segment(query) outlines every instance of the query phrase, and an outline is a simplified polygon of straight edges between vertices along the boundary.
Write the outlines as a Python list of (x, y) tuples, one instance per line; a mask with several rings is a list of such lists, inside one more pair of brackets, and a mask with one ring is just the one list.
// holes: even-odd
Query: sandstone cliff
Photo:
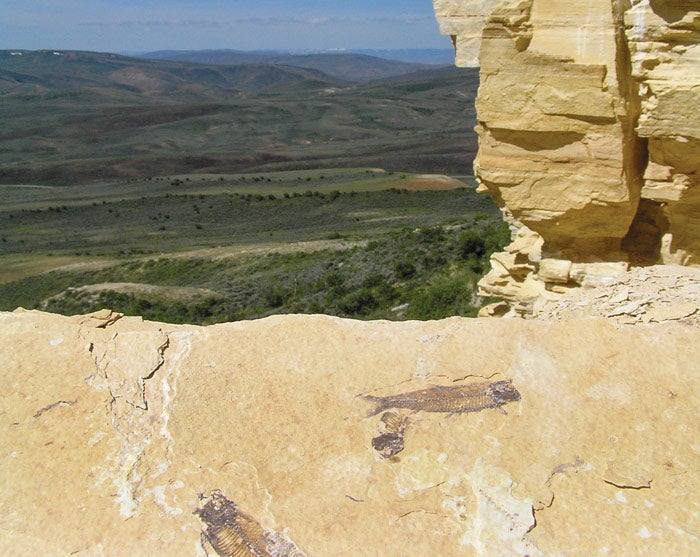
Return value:
[(535, 299), (575, 286), (600, 283), (619, 276), (629, 264), (675, 263), (696, 265), (700, 263), (700, 120), (700, 5), (686, 0), (593, 0), (573, 3), (563, 0), (510, 0), (485, 2), (469, 0), (433, 0), (443, 33), (453, 36), (459, 65), (480, 65), (481, 83), (477, 100), (479, 150), (474, 169), (481, 188), (494, 196), (513, 226), (514, 242), (505, 253), (494, 255), (491, 272), (482, 282), (482, 291), (509, 299), (520, 312), (530, 312)]
[[(105, 311), (91, 316), (68, 317), (24, 311), (0, 314), (0, 545), (2, 555), (212, 555), (243, 548), (241, 555), (442, 555), (687, 555), (700, 553), (698, 503), (700, 458), (698, 408), (700, 345), (698, 276), (685, 275), (694, 285), (694, 310), (674, 306), (633, 327), (611, 318), (567, 319), (566, 305), (550, 309), (547, 320), (450, 319), (437, 322), (359, 322), (321, 316), (280, 316), (252, 322), (196, 327), (146, 322)], [(454, 388), (471, 392), (506, 381), (520, 396), (503, 398), (491, 408), (485, 394), (465, 402), (472, 412), (459, 413), (454, 399), (446, 401), (455, 412), (435, 412), (432, 403), (372, 414), (376, 403), (362, 395), (384, 397), (439, 386), (440, 397)], [(635, 290), (629, 282), (624, 305), (615, 317), (645, 315)], [(659, 270), (659, 281), (672, 280)]]

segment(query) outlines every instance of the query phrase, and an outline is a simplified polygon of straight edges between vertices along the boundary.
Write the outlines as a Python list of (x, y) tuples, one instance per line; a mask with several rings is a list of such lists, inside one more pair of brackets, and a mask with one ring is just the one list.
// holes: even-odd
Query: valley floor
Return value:
[(437, 318), (449, 315), (475, 315), (484, 301), (475, 296), (475, 284), (488, 265), (488, 257), (508, 240), (508, 232), (490, 198), (476, 194), (469, 183), (452, 177), (360, 168), (231, 175), (193, 175), (67, 187), (33, 188), (3, 186), (5, 195), (0, 214), (3, 223), (0, 283), (0, 308), (11, 310), (19, 306), (73, 314), (109, 307), (130, 314), (170, 322), (207, 323), (255, 318), (276, 313), (322, 313), (361, 318)]

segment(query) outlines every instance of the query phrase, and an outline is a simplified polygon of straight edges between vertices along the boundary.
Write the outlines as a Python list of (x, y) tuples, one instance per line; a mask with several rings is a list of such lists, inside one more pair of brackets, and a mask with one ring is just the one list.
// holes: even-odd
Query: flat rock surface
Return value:
[[(619, 327), (612, 319), (592, 318), (555, 321), (456, 318), (433, 322), (361, 322), (322, 316), (281, 316), (250, 322), (200, 327), (153, 323), (105, 312), (76, 317), (21, 311), (0, 314), (0, 552), (5, 555), (202, 555), (253, 547), (252, 555), (598, 555), (680, 555), (699, 554), (700, 426), (697, 419), (700, 349), (700, 327), (674, 321)], [(371, 415), (376, 404), (362, 396), (386, 397), (441, 386), (487, 385), (509, 379), (521, 398), (490, 407), (486, 395), (471, 400), (465, 413), (433, 412), (442, 402), (415, 401)], [(204, 510), (223, 501), (229, 506), (223, 522), (216, 523)]]
[(611, 284), (598, 288), (575, 288), (559, 299), (540, 304), (534, 313), (537, 318), (551, 320), (579, 318), (594, 316), (610, 318), (616, 325), (625, 325), (656, 322), (677, 321), (700, 328), (700, 268), (686, 267), (675, 265), (658, 265), (647, 267), (634, 267)]

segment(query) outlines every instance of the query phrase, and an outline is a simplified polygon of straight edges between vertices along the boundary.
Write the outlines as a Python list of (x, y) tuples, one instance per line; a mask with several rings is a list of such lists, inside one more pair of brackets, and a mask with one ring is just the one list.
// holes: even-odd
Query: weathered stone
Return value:
[(440, 26), (441, 33), (451, 37), (456, 50), (456, 64), (461, 67), (475, 67), (479, 65), (478, 61), (479, 45), (481, 41), (481, 36), (486, 16), (501, 0), (484, 0), (480, 2), (464, 2), (460, 0), (434, 0), (434, 6)]
[(603, 316), (611, 318), (615, 322), (628, 324), (673, 321), (680, 321), (696, 327), (700, 326), (700, 269), (680, 266), (650, 266), (646, 267), (636, 267), (605, 280), (605, 274), (599, 275), (598, 280), (588, 282), (585, 289), (570, 289), (557, 299), (540, 299), (534, 306), (534, 314), (538, 319), (581, 318), (593, 316)]
[(548, 283), (561, 283), (565, 284), (569, 282), (572, 265), (572, 262), (568, 260), (550, 259), (544, 259), (540, 261), (538, 272), (539, 278)]
[[(700, 329), (679, 322), (619, 328), (602, 319), (555, 322), (457, 318), (434, 322), (360, 322), (321, 316), (285, 316), (202, 328), (151, 323), (127, 316), (105, 326), (105, 317), (69, 318), (35, 312), (0, 313), (0, 374), (3, 386), (0, 427), (0, 544), (4, 554), (99, 555), (203, 555), (203, 544), (217, 542), (215, 512), (205, 501), (229, 501), (231, 518), (255, 533), (254, 547), (295, 555), (484, 555), (593, 554), (694, 554), (700, 550), (697, 534), (700, 523), (694, 497), (700, 488), (697, 414), (699, 379), (692, 371), (700, 357)], [(455, 415), (394, 409), (391, 416), (369, 415), (373, 406), (359, 394), (393, 395), (436, 385), (455, 386), (478, 380), (494, 382), (509, 379), (522, 398), (497, 409)], [(373, 438), (390, 427), (401, 434), (404, 450), (385, 455), (374, 449)]]
[[(700, 6), (686, 0), (640, 0), (613, 2), (602, 0), (574, 3), (564, 0), (505, 0), (497, 4), (469, 0), (435, 1), (436, 13), (442, 26), (456, 36), (458, 65), (479, 59), (481, 83), (476, 103), (478, 124), (479, 151), (473, 167), (481, 190), (490, 192), (514, 224), (541, 237), (541, 257), (582, 263), (626, 261), (636, 264), (670, 263), (697, 264), (700, 248), (700, 121), (697, 116), (700, 105)], [(505, 282), (503, 268), (489, 275), (480, 284), (482, 294), (502, 296), (505, 286), (507, 300), (515, 301), (533, 291), (522, 292), (522, 268), (517, 266), (505, 269), (515, 276)], [(545, 282), (547, 291), (561, 290), (561, 280), (540, 269), (535, 259), (534, 278)], [(529, 244), (507, 249), (510, 254), (520, 251), (526, 257), (535, 241), (529, 238)], [(471, 24), (466, 32), (455, 23), (468, 13)], [(481, 42), (476, 41), (478, 22), (482, 22)], [(503, 265), (506, 260), (495, 258), (496, 264)]]
[(531, 2), (528, 21), (533, 37), (526, 50), (519, 49), (510, 33), (499, 32), (506, 24), (498, 11), (487, 18), (481, 48), (481, 87), (476, 101), (480, 147), (475, 164), (476, 178), (508, 208), (515, 218), (545, 238), (544, 249), (551, 254), (560, 253), (570, 260), (590, 255), (601, 245), (607, 246), (613, 238), (625, 237), (636, 210), (642, 176), (630, 172), (631, 162), (626, 155), (630, 143), (634, 114), (630, 113), (626, 85), (616, 71), (617, 20), (608, 0), (598, 0), (572, 7), (569, 2)]
[(623, 262), (601, 263), (578, 263), (572, 264), (570, 275), (571, 279), (579, 285), (585, 287), (604, 286), (617, 283), (626, 278), (626, 272), (628, 269), (628, 264)]
[(663, 175), (647, 169), (642, 197), (669, 204), (666, 209), (669, 222), (666, 260), (674, 260), (697, 265), (700, 261), (700, 226), (697, 215), (700, 210), (700, 121), (697, 116), (700, 101), (700, 5), (683, 0), (668, 0), (662, 1), (636, 0), (625, 15), (626, 32), (632, 60), (632, 75), (637, 82), (642, 100), (637, 132), (642, 137), (649, 138), (649, 159), (651, 169), (663, 167), (665, 171)]

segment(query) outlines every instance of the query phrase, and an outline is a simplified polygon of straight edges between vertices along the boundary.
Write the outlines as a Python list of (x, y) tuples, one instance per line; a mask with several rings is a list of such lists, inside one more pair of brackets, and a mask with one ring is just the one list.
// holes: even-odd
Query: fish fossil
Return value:
[(401, 435), (403, 435), (407, 425), (407, 419), (400, 413), (391, 411), (383, 413), (381, 420), (385, 433), (391, 433)]
[(404, 439), (402, 435), (390, 433), (384, 433), (372, 439), (372, 447), (385, 459), (393, 457), (404, 449)]
[(406, 418), (397, 412), (390, 411), (384, 413), (381, 418), (383, 428), (383, 432), (378, 436), (372, 439), (372, 447), (385, 459), (393, 457), (404, 449), (404, 434), (407, 422)]
[(509, 379), (495, 382), (480, 382), (457, 386), (436, 386), (426, 389), (382, 397), (363, 395), (363, 398), (376, 404), (375, 408), (368, 416), (373, 416), (384, 410), (392, 408), (404, 408), (416, 411), (458, 413), (475, 412), (491, 408), (499, 408), (508, 403), (521, 400), (521, 395)]
[(203, 535), (220, 557), (304, 557), (303, 553), (282, 532), (266, 532), (254, 518), (240, 511), (235, 503), (227, 498), (221, 491), (216, 490), (211, 493), (206, 504), (194, 511), (206, 525)]

